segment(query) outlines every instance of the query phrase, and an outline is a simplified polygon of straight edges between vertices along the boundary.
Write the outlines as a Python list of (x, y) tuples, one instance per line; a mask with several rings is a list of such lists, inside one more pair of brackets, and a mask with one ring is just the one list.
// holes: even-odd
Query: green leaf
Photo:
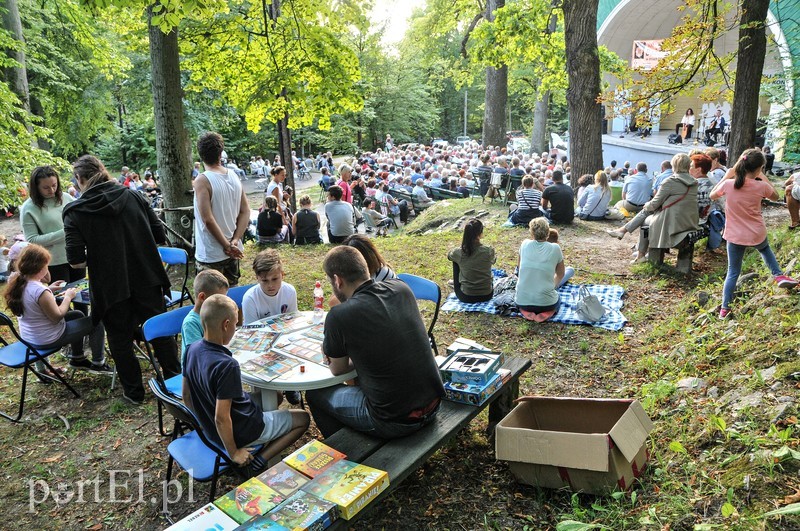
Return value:
[(721, 513), (724, 518), (728, 518), (733, 515), (737, 512), (735, 507), (731, 504), (726, 502), (726, 503), (722, 505), (721, 509)]
[(576, 521), (572, 520), (564, 520), (566, 521), (559, 522), (556, 527), (556, 531), (585, 531), (595, 529), (603, 529), (604, 527), (598, 524), (589, 524)]
[(774, 452), (773, 452), (772, 456), (779, 461), (782, 461), (788, 458), (796, 460), (800, 460), (800, 451), (792, 449), (787, 446), (784, 446)]
[(680, 442), (676, 441), (672, 441), (669, 445), (669, 449), (674, 452), (686, 455), (688, 454), (687, 450), (685, 448)]
[(787, 515), (793, 515), (800, 514), (800, 503), (794, 503), (772, 511), (763, 514), (762, 517), (778, 516)]

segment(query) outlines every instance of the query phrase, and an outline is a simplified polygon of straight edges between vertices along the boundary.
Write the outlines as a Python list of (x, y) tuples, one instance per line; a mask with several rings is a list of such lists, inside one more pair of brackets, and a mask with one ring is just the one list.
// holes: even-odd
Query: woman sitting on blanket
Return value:
[(527, 239), (522, 242), (519, 253), (519, 277), (516, 289), (515, 301), (520, 310), (537, 314), (552, 312), (557, 314), (560, 303), (559, 296), (556, 290), (567, 282), (574, 274), (574, 268), (564, 266), (563, 255), (559, 244), (547, 242), (550, 235), (550, 227), (546, 218), (542, 217), (530, 221), (529, 228), (532, 239)]
[(480, 242), (483, 231), (483, 225), (480, 220), (473, 218), (468, 221), (464, 228), (461, 247), (453, 249), (448, 253), (448, 259), (453, 262), (453, 278), (455, 294), (460, 301), (466, 303), (473, 303), (489, 301), (493, 296), (493, 277), (491, 268), (496, 259), (494, 249), (484, 245)]

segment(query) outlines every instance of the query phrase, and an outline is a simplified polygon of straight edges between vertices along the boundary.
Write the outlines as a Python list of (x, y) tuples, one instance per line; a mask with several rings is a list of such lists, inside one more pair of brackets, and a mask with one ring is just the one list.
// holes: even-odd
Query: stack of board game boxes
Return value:
[(389, 486), (389, 478), (386, 472), (346, 460), (346, 455), (316, 440), (308, 443), (262, 474), (246, 481), (214, 502), (201, 508), (167, 529), (167, 531), (211, 530), (220, 531), (245, 531), (262, 530), (281, 531), (324, 530), (340, 517), (347, 520), (352, 518)]
[(481, 345), (465, 338), (459, 338), (447, 348), (448, 357), (439, 364), (440, 372), (444, 386), (447, 400), (479, 406), (486, 402), (491, 396), (497, 392), (510, 377), (510, 371), (500, 368), (504, 362), (502, 353), (492, 352)]

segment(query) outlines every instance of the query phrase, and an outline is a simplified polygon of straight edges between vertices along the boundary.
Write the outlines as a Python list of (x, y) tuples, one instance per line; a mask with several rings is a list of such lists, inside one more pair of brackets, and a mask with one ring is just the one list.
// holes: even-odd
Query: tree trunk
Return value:
[[(191, 206), (193, 202), (191, 179), (191, 151), (184, 123), (178, 42), (178, 31), (175, 27), (168, 34), (163, 33), (159, 27), (149, 24), (149, 41), (158, 169), (160, 177), (160, 186), (163, 193), (165, 206), (169, 208)], [(185, 228), (180, 224), (181, 213), (168, 213), (167, 222), (169, 227), (191, 242), (192, 236), (191, 227)], [(148, 9), (148, 20), (152, 19), (152, 5)]]
[[(4, 69), (5, 78), (11, 89), (20, 100), (25, 111), (30, 112), (30, 99), (24, 47), (24, 38), (17, 0), (3, 0), (1, 7), (3, 11), (2, 15), (3, 29), (9, 32), (12, 38), (21, 44), (20, 49), (16, 50), (9, 49), (5, 50), (7, 56), (17, 62), (20, 66), (11, 66)], [(33, 127), (26, 116), (20, 116), (19, 120), (24, 123), (30, 133)], [(33, 147), (37, 147), (35, 142), (32, 142)]]
[(547, 121), (549, 110), (550, 91), (546, 91), (536, 102), (534, 112), (534, 120), (531, 139), (531, 153), (536, 153), (540, 154), (548, 150), (549, 146), (547, 136)]
[(755, 146), (756, 128), (760, 88), (766, 52), (766, 19), (770, 0), (745, 0), (742, 4), (742, 14), (740, 24), (734, 97), (730, 120), (732, 125), (729, 146), (729, 160), (731, 165), (737, 160), (743, 151)]
[[(285, 186), (291, 186), (293, 190), (296, 190), (294, 176), (291, 150), (291, 133), (288, 127), (288, 122), (289, 116), (287, 112), (282, 119), (277, 122), (278, 142), (279, 142), (278, 149), (282, 163), (286, 170)], [(296, 211), (296, 193), (293, 193), (290, 201), (292, 211)]]
[(576, 188), (578, 177), (584, 174), (593, 174), (598, 170), (603, 168), (601, 129), (602, 115), (601, 106), (597, 100), (600, 93), (600, 66), (596, 30), (597, 24), (598, 0), (565, 0), (563, 4), (568, 81), (567, 97), (569, 117), (571, 174), (573, 188)]
[[(487, 67), (486, 72), (485, 105), (485, 110), (483, 126), (483, 146), (505, 146), (506, 142), (505, 127), (508, 90), (508, 67), (504, 65), (499, 68)], [(506, 0), (488, 0), (486, 8), (486, 20), (491, 22), (495, 19), (494, 11), (504, 6)]]

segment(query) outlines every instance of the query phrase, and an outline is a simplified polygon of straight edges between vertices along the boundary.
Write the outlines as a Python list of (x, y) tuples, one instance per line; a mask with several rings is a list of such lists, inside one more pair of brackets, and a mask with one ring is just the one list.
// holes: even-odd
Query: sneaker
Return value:
[(123, 399), (132, 405), (137, 406), (139, 406), (143, 404), (144, 400), (143, 398), (139, 399), (134, 398), (127, 396), (123, 391), (122, 397)]
[(610, 236), (614, 237), (619, 240), (622, 240), (625, 234), (625, 232), (621, 232), (617, 230), (606, 230), (606, 233)]
[(284, 391), (284, 395), (289, 404), (294, 405), (299, 405), (301, 401), (301, 395), (299, 391)]
[(633, 259), (630, 263), (633, 264), (639, 264), (643, 263), (647, 261), (647, 255), (639, 257), (638, 256)]
[(719, 319), (722, 320), (727, 319), (731, 314), (731, 313), (730, 309), (725, 308), (721, 308), (719, 312)]
[(104, 375), (111, 375), (114, 373), (114, 369), (112, 368), (104, 361), (101, 364), (91, 363), (91, 367), (87, 371), (93, 374)]
[(69, 362), (69, 368), (75, 370), (89, 370), (93, 367), (91, 361), (85, 358), (81, 358), (79, 359), (71, 359)]
[(774, 276), (774, 280), (778, 286), (778, 287), (787, 289), (791, 289), (797, 286), (800, 282), (788, 276), (784, 275), (779, 275), (775, 277)]

